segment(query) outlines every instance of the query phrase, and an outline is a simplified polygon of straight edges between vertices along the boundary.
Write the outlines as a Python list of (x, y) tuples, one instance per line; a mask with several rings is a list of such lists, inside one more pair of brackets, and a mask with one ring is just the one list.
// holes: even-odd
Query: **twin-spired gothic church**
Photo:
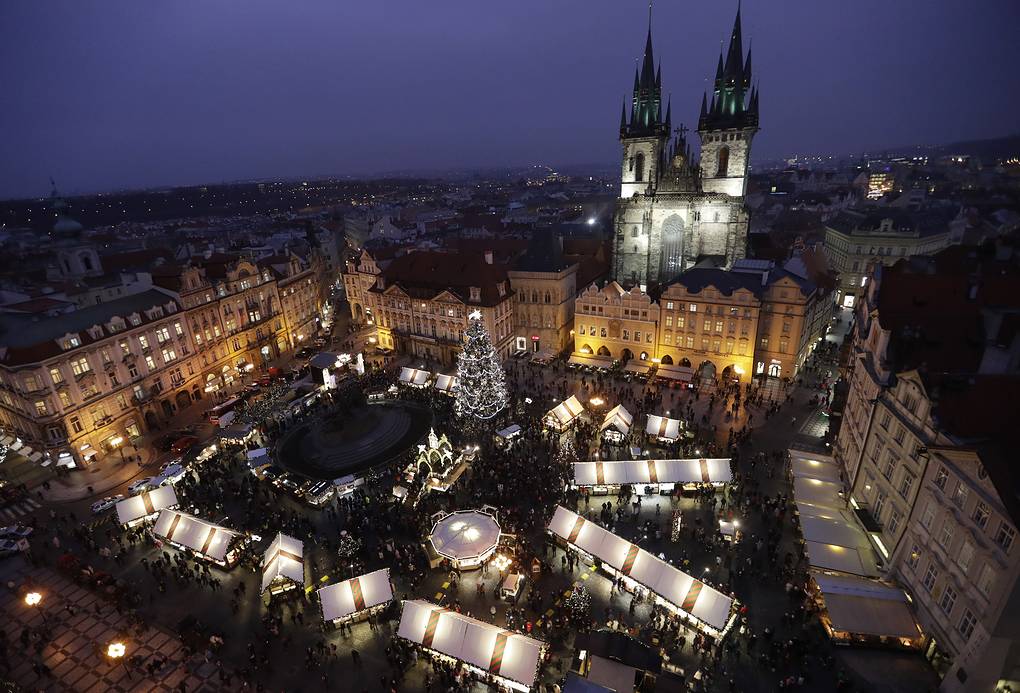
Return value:
[(621, 116), (620, 137), (623, 152), (621, 193), (615, 211), (614, 278), (624, 286), (665, 284), (702, 259), (711, 258), (726, 268), (745, 255), (749, 216), (744, 204), (750, 147), (758, 126), (758, 91), (751, 86), (751, 54), (743, 55), (739, 9), (725, 58), (720, 54), (711, 101), (703, 94), (697, 133), (701, 143), (700, 162), (692, 159), (684, 127), (672, 128), (670, 104), (663, 115), (661, 72), (654, 64), (650, 26), (639, 74), (636, 70), (629, 120), (625, 103)]

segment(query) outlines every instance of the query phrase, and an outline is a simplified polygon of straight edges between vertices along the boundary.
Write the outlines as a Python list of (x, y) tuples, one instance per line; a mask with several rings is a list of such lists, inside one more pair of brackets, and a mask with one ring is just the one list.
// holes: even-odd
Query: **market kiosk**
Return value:
[(238, 557), (238, 545), (244, 536), (240, 532), (224, 528), (191, 515), (175, 510), (165, 509), (160, 512), (152, 531), (155, 536), (180, 549), (192, 551), (197, 557), (225, 568), (229, 568), (236, 564)]
[(317, 592), (322, 610), (324, 622), (334, 625), (365, 620), (370, 616), (386, 608), (393, 598), (393, 594), (388, 567), (373, 572), (321, 588)]
[(676, 442), (680, 438), (682, 431), (682, 424), (680, 420), (649, 414), (647, 420), (645, 431), (650, 442), (666, 444), (671, 444)]
[(678, 614), (700, 631), (716, 638), (723, 638), (737, 619), (738, 609), (734, 599), (596, 524), (559, 505), (547, 529), (560, 543), (577, 549), (594, 564), (596, 558), (604, 571), (614, 578), (622, 578), (624, 586), (630, 591), (647, 590), (657, 603)]
[(583, 406), (574, 394), (562, 402), (548, 412), (543, 419), (543, 424), (551, 430), (558, 432), (563, 432), (569, 429), (584, 412), (585, 410)]
[(155, 518), (162, 510), (177, 507), (178, 501), (175, 490), (170, 483), (140, 494), (119, 501), (116, 506), (118, 521), (127, 528), (133, 527), (146, 521)]
[(482, 564), (494, 555), (499, 545), (501, 530), (494, 513), (483, 510), (462, 510), (447, 514), (438, 513), (434, 516), (435, 522), (427, 542), (430, 563), (438, 564), (443, 559), (449, 560), (454, 567), (459, 570), (480, 568)]
[(427, 371), (406, 367), (402, 367), (399, 378), (399, 382), (404, 385), (420, 389), (427, 386), (431, 373)]
[(456, 376), (441, 374), (437, 374), (433, 387), (438, 391), (448, 395), (453, 396), (458, 385), (458, 380)]
[(622, 445), (627, 439), (630, 433), (633, 422), (633, 417), (623, 405), (618, 405), (607, 413), (601, 425), (600, 430), (603, 440), (611, 444)]
[(624, 484), (632, 485), (639, 495), (659, 493), (669, 494), (676, 486), (704, 485), (721, 486), (732, 481), (730, 458), (691, 458), (693, 459), (600, 461), (574, 462), (574, 486), (590, 488), (595, 495), (614, 493)]
[(264, 595), (268, 588), (271, 597), (302, 588), (305, 584), (305, 567), (303, 559), (303, 542), (290, 536), (278, 533), (268, 548), (264, 555), (262, 563), (262, 573), (261, 590)]
[(500, 628), (425, 601), (405, 599), (402, 603), (402, 613), (397, 632), (398, 636), (421, 647), (430, 655), (440, 660), (460, 663), (494, 683), (518, 691), (530, 691), (537, 681), (538, 669), (546, 650), (546, 643)]

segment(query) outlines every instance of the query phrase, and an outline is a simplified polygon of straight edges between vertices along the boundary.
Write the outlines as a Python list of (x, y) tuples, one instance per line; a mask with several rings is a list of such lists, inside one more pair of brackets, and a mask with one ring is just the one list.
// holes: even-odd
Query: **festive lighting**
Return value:
[(40, 603), (42, 599), (42, 595), (37, 592), (30, 592), (25, 595), (24, 602), (29, 606), (36, 606)]
[(466, 340), (462, 350), (458, 356), (458, 370), (457, 375), (459, 384), (455, 404), (456, 411), (459, 417), (471, 419), (488, 420), (494, 417), (507, 406), (509, 399), (505, 376), (490, 338), (481, 320), (481, 313), (476, 309), (470, 314), (471, 322), (466, 332)]
[(604, 404), (604, 400), (598, 397), (597, 397), (590, 399), (590, 403), (595, 406), (600, 406)]
[(493, 566), (499, 571), (504, 571), (511, 565), (512, 561), (510, 558), (502, 554), (497, 554), (492, 559)]
[(126, 654), (126, 645), (121, 642), (113, 642), (108, 645), (106, 652), (107, 656), (113, 659), (118, 659), (122, 657)]

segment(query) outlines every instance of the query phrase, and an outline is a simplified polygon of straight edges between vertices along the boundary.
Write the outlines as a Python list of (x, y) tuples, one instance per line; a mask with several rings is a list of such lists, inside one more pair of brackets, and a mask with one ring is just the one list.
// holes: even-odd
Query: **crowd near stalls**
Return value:
[(243, 535), (236, 531), (222, 527), (192, 515), (175, 510), (166, 509), (160, 511), (152, 531), (155, 536), (180, 549), (188, 551), (197, 557), (223, 567), (231, 567), (236, 564), (239, 556), (239, 545), (243, 540)]
[(116, 512), (119, 523), (127, 528), (133, 527), (155, 519), (160, 512), (166, 509), (172, 509), (178, 507), (178, 499), (174, 488), (170, 483), (119, 501), (116, 506)]
[(262, 562), (262, 570), (261, 591), (264, 595), (268, 590), (271, 598), (288, 592), (301, 590), (306, 582), (303, 542), (282, 533), (278, 533), (265, 552)]
[(574, 475), (573, 486), (579, 488), (591, 488), (594, 495), (604, 495), (608, 493), (617, 493), (625, 485), (633, 486), (638, 495), (671, 493), (677, 488), (694, 488), (702, 486), (719, 487), (732, 481), (731, 458), (699, 458), (666, 460), (645, 459), (631, 460), (575, 462), (573, 466)]
[(390, 579), (390, 570), (385, 568), (321, 588), (317, 592), (321, 607), (323, 621), (334, 626), (364, 620), (386, 608), (393, 601), (393, 591)]
[(563, 432), (571, 428), (586, 411), (583, 406), (575, 395), (572, 395), (549, 411), (543, 419), (543, 423), (549, 430), (557, 432)]
[(514, 443), (522, 434), (522, 428), (517, 424), (511, 424), (510, 426), (498, 431), (495, 435), (496, 444), (505, 449), (511, 447)]
[(633, 423), (633, 417), (629, 411), (621, 404), (615, 406), (606, 414), (600, 427), (600, 433), (604, 441), (611, 444), (619, 445), (624, 443), (629, 437)]
[(421, 494), (432, 491), (446, 492), (454, 485), (467, 468), (470, 456), (456, 451), (445, 433), (439, 436), (431, 429), (426, 441), (418, 445), (416, 458), (404, 469), (405, 488), (412, 490), (406, 497), (415, 503)]
[(504, 687), (520, 691), (529, 691), (534, 686), (546, 648), (545, 643), (421, 600), (405, 600), (402, 604), (402, 611), (397, 636), (416, 645), (435, 659), (464, 665), (482, 677)]
[(735, 599), (700, 580), (674, 567), (670, 564), (581, 516), (560, 506), (556, 508), (548, 530), (560, 542), (582, 552), (591, 562), (594, 567), (603, 571), (612, 578), (621, 580), (625, 589), (634, 592), (647, 589), (659, 603), (680, 614), (699, 630), (716, 638), (724, 637), (735, 621), (737, 614)]

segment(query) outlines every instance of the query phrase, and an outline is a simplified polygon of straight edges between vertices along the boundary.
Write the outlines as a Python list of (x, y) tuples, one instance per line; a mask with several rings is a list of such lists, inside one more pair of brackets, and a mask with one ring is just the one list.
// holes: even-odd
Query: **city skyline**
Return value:
[[(0, 199), (46, 195), (51, 175), (69, 193), (252, 179), (374, 174), (401, 169), (433, 170), (490, 166), (612, 164), (619, 156), (614, 133), (645, 38), (646, 4), (605, 2), (482, 8), (461, 2), (426, 8), (404, 3), (359, 7), (253, 5), (243, 17), (213, 6), (158, 8), (109, 5), (103, 14), (92, 14), (69, 3), (59, 8), (4, 7), (2, 77), (8, 86), (0, 124), (9, 137), (0, 170)], [(763, 102), (763, 129), (754, 158), (759, 161), (802, 152), (841, 152), (1009, 135), (1020, 92), (1014, 72), (1020, 50), (1007, 33), (1018, 10), (1008, 2), (985, 3), (973, 8), (864, 2), (850, 9), (795, 2), (780, 13), (758, 1), (742, 7), (745, 41), (750, 40)], [(710, 87), (720, 44), (727, 40), (736, 6), (687, 7), (659, 2), (653, 10), (653, 35), (662, 67), (664, 97), (671, 98), (675, 123), (695, 124), (702, 93)]]

